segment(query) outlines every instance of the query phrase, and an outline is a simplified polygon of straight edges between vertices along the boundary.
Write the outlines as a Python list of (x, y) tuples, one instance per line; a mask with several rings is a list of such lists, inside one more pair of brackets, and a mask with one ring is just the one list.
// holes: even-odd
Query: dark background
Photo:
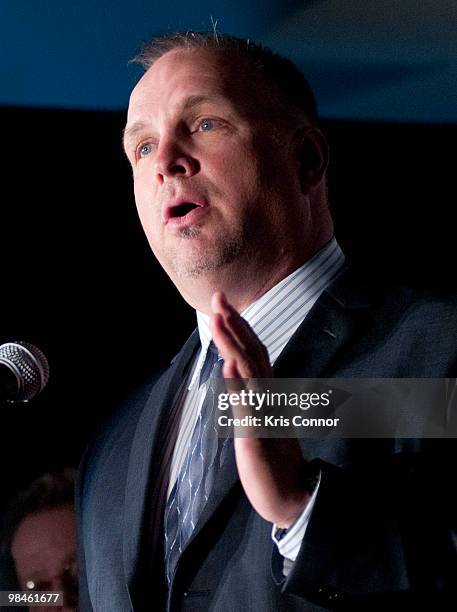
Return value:
[[(14, 492), (43, 471), (63, 465), (77, 465), (82, 451), (94, 432), (123, 396), (171, 359), (194, 326), (194, 315), (168, 280), (150, 252), (135, 212), (129, 166), (120, 145), (124, 113), (16, 108), (0, 109), (2, 128), (2, 203), (0, 209), (3, 296), (0, 343), (20, 339), (34, 343), (48, 355), (51, 371), (49, 385), (39, 398), (25, 405), (1, 406), (2, 443), (0, 447), (1, 483), (0, 510)], [(455, 270), (455, 154), (457, 126), (326, 121), (322, 125), (331, 145), (330, 196), (336, 223), (337, 236), (349, 257), (371, 264), (375, 272), (396, 280), (450, 290), (457, 289)]]

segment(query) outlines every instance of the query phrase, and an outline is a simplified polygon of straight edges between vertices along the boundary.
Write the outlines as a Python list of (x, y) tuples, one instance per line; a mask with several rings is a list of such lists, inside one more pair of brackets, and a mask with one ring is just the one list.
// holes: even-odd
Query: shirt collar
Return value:
[[(268, 351), (272, 366), (282, 350), (321, 294), (331, 283), (338, 274), (343, 266), (345, 257), (334, 237), (322, 249), (300, 267), (282, 280), (242, 312), (241, 316), (248, 322)], [(189, 386), (191, 388), (199, 376), (210, 343), (212, 339), (209, 323), (209, 316), (196, 310), (198, 327), (201, 344), (201, 350)]]

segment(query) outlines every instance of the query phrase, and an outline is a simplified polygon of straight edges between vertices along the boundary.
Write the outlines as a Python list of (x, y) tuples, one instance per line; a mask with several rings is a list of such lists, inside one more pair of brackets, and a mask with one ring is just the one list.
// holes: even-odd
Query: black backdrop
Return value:
[[(44, 470), (78, 462), (83, 449), (99, 424), (112, 411), (118, 400), (174, 355), (194, 324), (194, 315), (165, 276), (150, 252), (135, 212), (129, 167), (121, 149), (122, 113), (107, 113), (5, 108), (0, 110), (2, 121), (2, 192), (0, 212), (2, 275), (0, 343), (18, 338), (33, 342), (47, 354), (52, 372), (48, 388), (29, 405), (1, 406), (0, 510), (12, 494)], [(331, 146), (330, 196), (340, 242), (351, 257), (370, 262), (377, 271), (394, 279), (455, 290), (455, 175), (453, 146), (456, 140), (457, 126), (435, 126), (322, 122)]]

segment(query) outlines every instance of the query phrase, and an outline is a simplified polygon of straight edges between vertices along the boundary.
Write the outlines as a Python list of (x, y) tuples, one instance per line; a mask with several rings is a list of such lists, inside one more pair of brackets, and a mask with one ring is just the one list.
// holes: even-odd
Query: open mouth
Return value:
[(170, 211), (170, 217), (172, 218), (183, 217), (189, 213), (192, 210), (199, 207), (197, 204), (190, 202), (184, 202), (174, 207)]

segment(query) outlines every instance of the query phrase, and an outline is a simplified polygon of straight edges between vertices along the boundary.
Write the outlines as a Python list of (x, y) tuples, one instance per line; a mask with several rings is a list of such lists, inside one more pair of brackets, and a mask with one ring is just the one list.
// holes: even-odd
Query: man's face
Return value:
[(15, 564), (16, 573), (22, 590), (55, 592), (64, 591), (64, 607), (45, 607), (39, 608), (44, 612), (48, 610), (68, 612), (75, 612), (77, 608), (76, 532), (74, 511), (72, 506), (63, 506), (26, 516), (19, 525), (13, 537), (11, 551)]
[(298, 172), (298, 157), (290, 136), (281, 141), (268, 113), (265, 100), (268, 96), (265, 91), (240, 73), (235, 66), (201, 51), (176, 50), (163, 55), (146, 73), (132, 92), (125, 135), (125, 148), (133, 169), (135, 197), (140, 218), (151, 247), (159, 261), (178, 286), (187, 279), (220, 272), (225, 267), (230, 267), (232, 276), (242, 272), (251, 262), (256, 269), (256, 262), (272, 263), (290, 249), (290, 233), (300, 226), (306, 227), (307, 215), (303, 205)]

